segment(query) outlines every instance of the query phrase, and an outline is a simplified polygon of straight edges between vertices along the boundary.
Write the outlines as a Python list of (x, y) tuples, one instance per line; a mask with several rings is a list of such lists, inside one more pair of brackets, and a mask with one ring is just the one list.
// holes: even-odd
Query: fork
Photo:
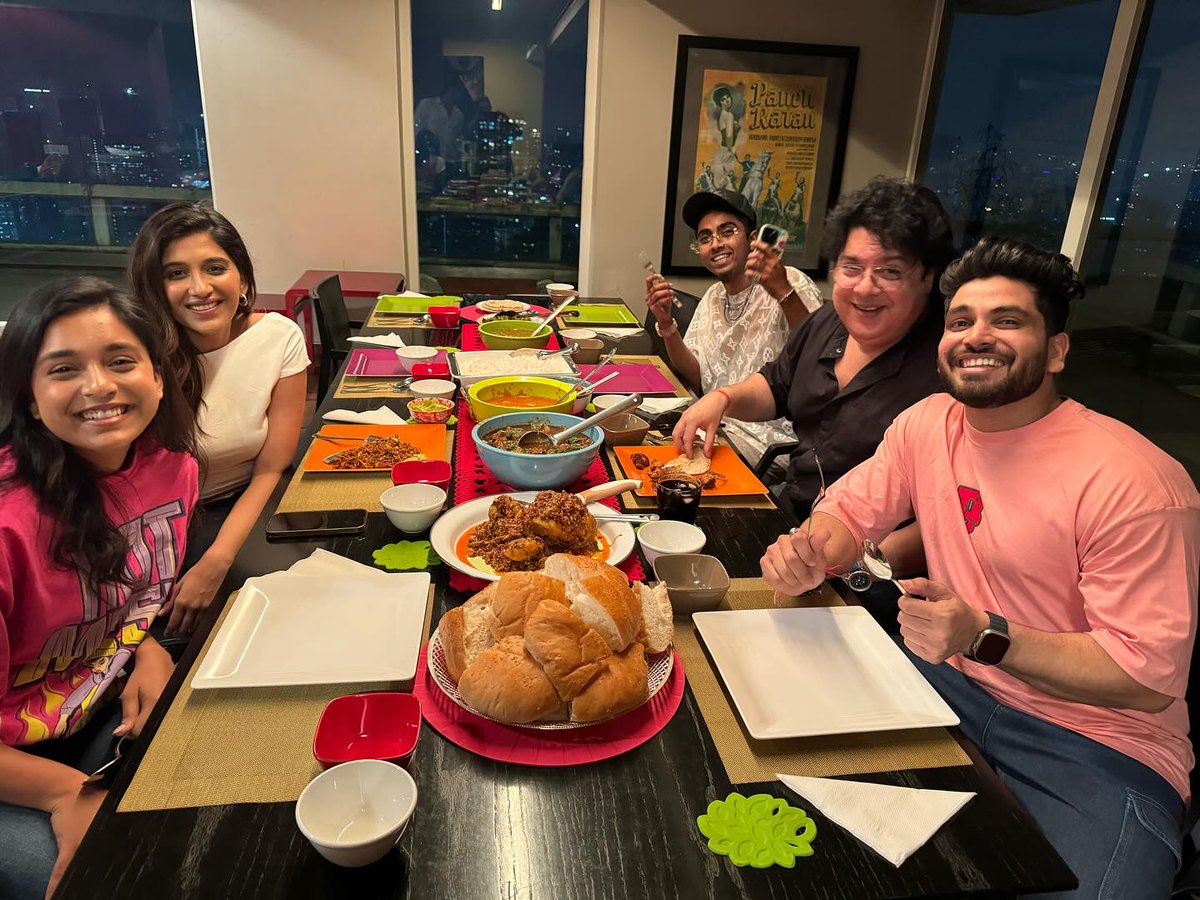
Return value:
[(814, 460), (817, 466), (820, 482), (820, 487), (810, 507), (810, 515), (806, 524), (805, 533), (805, 537), (809, 544), (811, 550), (811, 537), (812, 519), (820, 502), (824, 499), (826, 492), (826, 482), (816, 446), (813, 450)]
[(385, 389), (397, 392), (401, 392), (407, 389), (413, 380), (412, 376), (390, 383), (383, 383), (343, 385), (340, 389), (339, 393), (367, 393), (380, 391)]

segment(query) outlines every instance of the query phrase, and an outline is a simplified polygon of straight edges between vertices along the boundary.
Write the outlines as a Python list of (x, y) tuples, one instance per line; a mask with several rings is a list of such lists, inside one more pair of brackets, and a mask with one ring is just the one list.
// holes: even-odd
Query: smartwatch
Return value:
[(962, 653), (966, 658), (981, 665), (994, 666), (1002, 661), (1011, 643), (1007, 620), (1003, 617), (990, 611), (986, 611), (989, 618), (989, 624), (974, 638), (969, 649)]

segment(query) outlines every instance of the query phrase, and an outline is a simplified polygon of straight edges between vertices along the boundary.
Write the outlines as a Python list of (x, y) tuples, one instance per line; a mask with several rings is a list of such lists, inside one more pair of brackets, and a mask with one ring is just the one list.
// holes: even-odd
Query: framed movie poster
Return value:
[(820, 279), (826, 272), (819, 253), (824, 216), (839, 194), (858, 48), (679, 36), (661, 271), (667, 274), (702, 276), (708, 274), (689, 247), (695, 237), (681, 218), (683, 203), (698, 190), (732, 190), (740, 192), (756, 210), (759, 225), (770, 224), (786, 228), (790, 235), (783, 261)]

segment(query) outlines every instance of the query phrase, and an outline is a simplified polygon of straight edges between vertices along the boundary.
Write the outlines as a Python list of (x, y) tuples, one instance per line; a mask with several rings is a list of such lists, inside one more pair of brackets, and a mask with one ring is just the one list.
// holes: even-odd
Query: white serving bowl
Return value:
[[(628, 395), (616, 395), (606, 394), (593, 397), (592, 402), (598, 412), (626, 399)], [(638, 406), (630, 408), (629, 412), (634, 413), (642, 407)]]
[(337, 765), (320, 774), (307, 785), (296, 802), (295, 817), (299, 829), (321, 855), (331, 862), (346, 867), (365, 866), (380, 859), (394, 847), (403, 833), (416, 805), (418, 794), (415, 782), (407, 771), (389, 762), (363, 759)]
[(647, 562), (652, 565), (660, 556), (674, 554), (690, 554), (699, 553), (705, 545), (706, 537), (703, 531), (697, 526), (673, 520), (661, 520), (643, 524), (635, 532)]
[(559, 330), (559, 336), (569, 342), (583, 340), (589, 340), (594, 339), (598, 336), (595, 331), (584, 328), (568, 328)]
[(420, 362), (429, 362), (437, 356), (438, 350), (432, 347), (420, 346), (406, 346), (395, 349), (395, 354), (400, 361), (401, 367), (406, 373), (410, 373), (413, 365)]
[(407, 533), (419, 533), (428, 529), (439, 516), (447, 496), (446, 491), (436, 485), (421, 483), (408, 483), (397, 485), (386, 490), (380, 495), (380, 502), (390, 522), (401, 531)]
[(429, 398), (452, 399), (457, 389), (456, 383), (442, 379), (422, 379), (414, 381), (410, 384), (409, 389), (416, 399)]

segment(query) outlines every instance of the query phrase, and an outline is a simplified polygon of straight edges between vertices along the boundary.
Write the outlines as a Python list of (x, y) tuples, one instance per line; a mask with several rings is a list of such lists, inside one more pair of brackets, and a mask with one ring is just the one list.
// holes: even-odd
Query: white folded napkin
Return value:
[(645, 330), (640, 327), (618, 328), (611, 328), (598, 326), (587, 323), (581, 323), (576, 326), (567, 326), (582, 328), (593, 331), (599, 336), (603, 336), (616, 340), (620, 340), (643, 332)]
[(360, 411), (343, 409), (330, 410), (323, 414), (323, 419), (332, 422), (343, 422), (353, 424), (382, 425), (405, 425), (407, 421), (386, 406), (382, 405), (376, 409)]
[(826, 817), (845, 829), (897, 867), (922, 846), (948, 821), (976, 795), (972, 792), (956, 792), (900, 787), (834, 779), (777, 774), (778, 779), (806, 800)]
[(290, 574), (313, 576), (340, 576), (348, 578), (372, 579), (377, 578), (391, 578), (391, 574), (376, 568), (362, 564), (323, 549), (315, 549), (311, 555), (296, 562), (286, 570)]
[(641, 409), (653, 415), (660, 415), (666, 412), (682, 408), (690, 402), (688, 398), (650, 397), (646, 397), (640, 405)]
[(394, 333), (389, 333), (384, 335), (370, 336), (352, 336), (348, 339), (350, 342), (374, 345), (378, 346), (398, 348), (407, 346), (400, 336)]

